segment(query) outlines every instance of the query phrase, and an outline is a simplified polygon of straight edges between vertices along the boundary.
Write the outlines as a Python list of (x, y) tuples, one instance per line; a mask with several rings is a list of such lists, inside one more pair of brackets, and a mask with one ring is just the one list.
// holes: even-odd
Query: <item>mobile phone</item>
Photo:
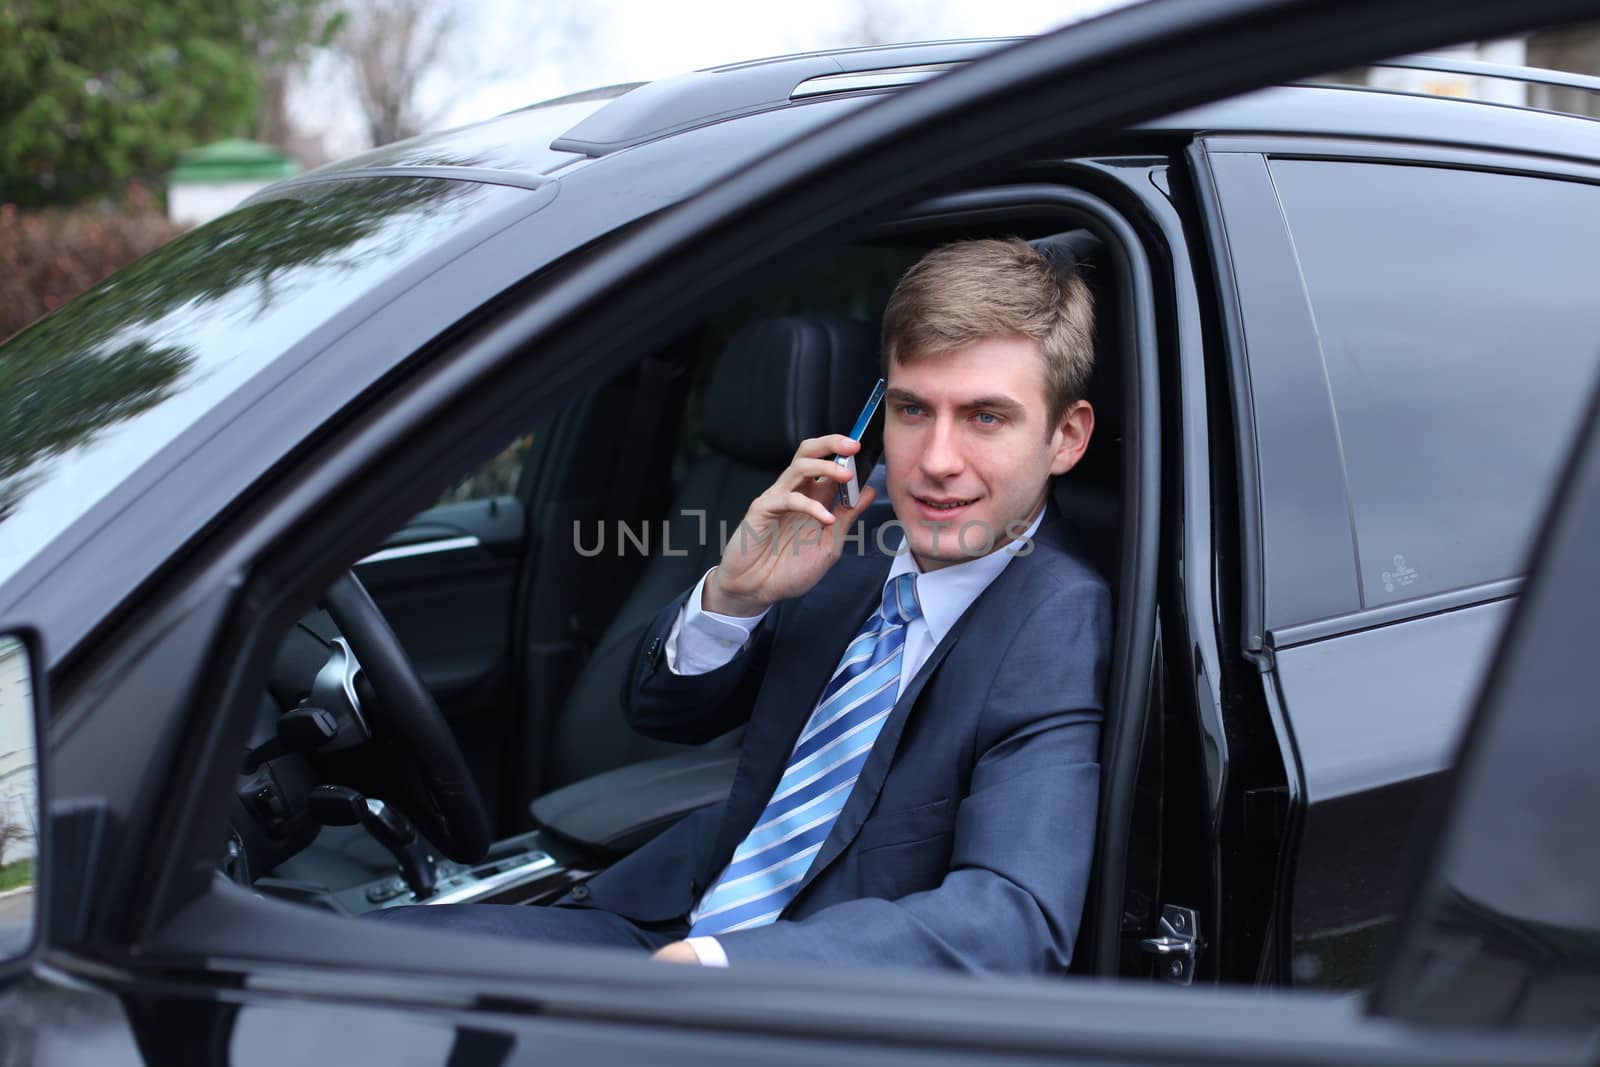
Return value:
[(834, 455), (834, 462), (850, 472), (850, 479), (841, 485), (840, 494), (841, 501), (845, 506), (854, 507), (859, 501), (861, 489), (876, 463), (878, 448), (874, 446), (878, 438), (869, 435), (869, 429), (885, 395), (885, 380), (879, 378), (848, 435), (853, 439), (862, 442), (862, 448), (853, 456)]

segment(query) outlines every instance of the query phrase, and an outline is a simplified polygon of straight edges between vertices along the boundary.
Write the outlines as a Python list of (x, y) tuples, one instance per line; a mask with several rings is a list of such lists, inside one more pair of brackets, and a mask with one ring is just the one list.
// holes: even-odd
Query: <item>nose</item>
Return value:
[(920, 463), (923, 472), (927, 477), (935, 479), (948, 479), (961, 473), (964, 468), (964, 464), (956, 437), (957, 430), (952, 419), (945, 417), (937, 417), (925, 438)]

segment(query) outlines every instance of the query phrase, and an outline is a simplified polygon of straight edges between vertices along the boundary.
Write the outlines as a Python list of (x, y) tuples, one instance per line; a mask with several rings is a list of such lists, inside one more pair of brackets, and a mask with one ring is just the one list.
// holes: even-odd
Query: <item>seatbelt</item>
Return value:
[[(676, 350), (665, 356), (653, 354), (641, 362), (628, 422), (629, 433), (622, 439), (602, 520), (613, 538), (617, 533), (615, 523), (645, 518), (644, 506), (658, 485), (665, 496), (675, 449), (676, 415), (680, 409), (689, 362)], [(596, 572), (573, 617), (574, 630), (587, 645), (596, 643), (616, 613), (644, 562), (641, 558), (629, 566), (608, 551), (596, 557), (592, 564)]]

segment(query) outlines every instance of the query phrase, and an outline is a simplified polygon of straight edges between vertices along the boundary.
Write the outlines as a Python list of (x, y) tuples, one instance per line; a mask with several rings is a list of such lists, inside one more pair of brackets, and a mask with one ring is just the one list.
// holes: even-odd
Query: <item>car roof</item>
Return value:
[[(782, 56), (692, 71), (649, 82), (606, 86), (534, 104), (485, 121), (400, 142), (323, 167), (298, 180), (426, 168), (448, 170), (463, 178), (529, 185), (588, 162), (705, 127), (775, 112), (796, 112), (810, 104), (847, 97), (870, 98), (896, 92), (1022, 40), (1016, 37), (887, 45)], [(1587, 117), (1482, 101), (1330, 83), (1293, 85), (1256, 92), (1142, 125), (1140, 133), (1192, 136), (1204, 132), (1419, 141), (1591, 159), (1600, 156), (1600, 123)], [(1539, 71), (1439, 59), (1442, 69), (1476, 70), (1485, 76), (1545, 80)], [(1588, 79), (1548, 72), (1563, 85)], [(1435, 62), (1430, 59), (1398, 62), (1405, 67)]]

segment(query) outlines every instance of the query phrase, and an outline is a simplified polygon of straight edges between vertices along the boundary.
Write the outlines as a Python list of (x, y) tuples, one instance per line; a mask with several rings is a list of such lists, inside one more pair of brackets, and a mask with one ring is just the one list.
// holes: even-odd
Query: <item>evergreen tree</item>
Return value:
[(0, 201), (26, 206), (75, 204), (91, 198), (116, 197), (131, 179), (158, 182), (184, 149), (226, 136), (248, 132), (258, 108), (262, 63), (297, 54), (305, 41), (322, 32), (322, 0), (0, 0)]

